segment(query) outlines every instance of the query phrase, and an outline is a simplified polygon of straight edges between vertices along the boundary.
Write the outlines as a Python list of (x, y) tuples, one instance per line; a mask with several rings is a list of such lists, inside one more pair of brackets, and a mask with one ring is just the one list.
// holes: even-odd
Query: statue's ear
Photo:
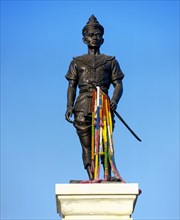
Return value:
[(85, 36), (84, 38), (83, 36), (82, 40), (86, 45), (87, 43)]
[(104, 42), (104, 38), (102, 38), (101, 46)]

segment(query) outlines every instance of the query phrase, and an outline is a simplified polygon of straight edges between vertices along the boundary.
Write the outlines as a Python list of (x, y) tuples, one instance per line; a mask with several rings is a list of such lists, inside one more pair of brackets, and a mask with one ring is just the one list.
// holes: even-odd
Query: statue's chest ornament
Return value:
[(102, 55), (84, 55), (79, 57), (74, 58), (74, 59), (83, 63), (94, 69), (96, 69), (101, 66), (105, 64), (108, 60), (111, 60), (115, 58), (113, 57)]

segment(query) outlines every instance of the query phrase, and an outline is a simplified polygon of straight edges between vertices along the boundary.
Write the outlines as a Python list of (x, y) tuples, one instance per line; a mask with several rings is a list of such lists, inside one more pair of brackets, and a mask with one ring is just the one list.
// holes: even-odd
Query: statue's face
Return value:
[(88, 30), (88, 31), (83, 39), (84, 43), (85, 43), (89, 46), (87, 47), (94, 48), (101, 48), (99, 47), (103, 44), (103, 40), (102, 35), (100, 30), (92, 28), (93, 29)]

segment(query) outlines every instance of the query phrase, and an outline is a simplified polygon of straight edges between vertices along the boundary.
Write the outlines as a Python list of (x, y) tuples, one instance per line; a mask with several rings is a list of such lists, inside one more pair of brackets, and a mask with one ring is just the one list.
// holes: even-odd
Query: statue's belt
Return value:
[[(81, 87), (79, 93), (80, 94), (88, 92), (88, 93), (93, 91), (95, 88), (96, 87), (83, 86), (85, 87)], [(103, 87), (101, 87), (101, 89), (104, 93), (108, 95), (108, 89)]]

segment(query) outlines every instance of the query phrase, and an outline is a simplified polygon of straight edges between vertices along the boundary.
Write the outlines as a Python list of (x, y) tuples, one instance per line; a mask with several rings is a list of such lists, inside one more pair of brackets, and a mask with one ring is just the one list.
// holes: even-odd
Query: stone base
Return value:
[(131, 184), (127, 183), (100, 183), (98, 184), (56, 184), (56, 197), (57, 213), (61, 216), (63, 220), (111, 220), (117, 220), (115, 219), (124, 220), (132, 220), (131, 216), (134, 210), (136, 202), (139, 192), (138, 184), (134, 183)]

